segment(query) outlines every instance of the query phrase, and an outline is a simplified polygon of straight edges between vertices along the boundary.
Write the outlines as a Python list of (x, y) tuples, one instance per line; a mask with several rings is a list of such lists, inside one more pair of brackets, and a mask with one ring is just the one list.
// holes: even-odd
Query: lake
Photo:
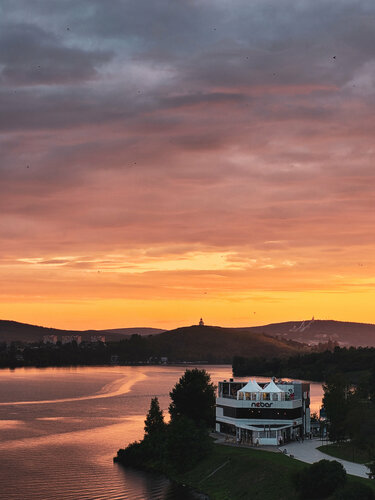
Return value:
[[(193, 498), (189, 491), (172, 483), (164, 477), (121, 467), (111, 461), (119, 448), (143, 436), (144, 419), (149, 407), (151, 397), (157, 396), (166, 414), (169, 403), (169, 392), (187, 367), (180, 366), (115, 366), (111, 367), (89, 367), (0, 370), (0, 498), (5, 500), (22, 499), (64, 499), (81, 500), (88, 499), (123, 500), (189, 500)], [(231, 377), (231, 366), (198, 366), (207, 370), (214, 382)], [(318, 410), (321, 404), (322, 384), (311, 383), (311, 402), (312, 412)], [(258, 376), (259, 381), (268, 380)]]

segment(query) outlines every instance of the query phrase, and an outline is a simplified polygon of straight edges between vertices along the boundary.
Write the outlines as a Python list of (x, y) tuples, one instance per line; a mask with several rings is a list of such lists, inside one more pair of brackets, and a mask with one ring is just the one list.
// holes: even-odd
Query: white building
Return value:
[(218, 396), (216, 400), (216, 431), (236, 436), (237, 441), (253, 444), (268, 445), (279, 445), (285, 442), (302, 437), (310, 433), (310, 384), (296, 381), (289, 382), (280, 380), (275, 382), (273, 378), (267, 383), (257, 383), (254, 379), (247, 382), (237, 382), (230, 378), (229, 382), (225, 380), (218, 383)]

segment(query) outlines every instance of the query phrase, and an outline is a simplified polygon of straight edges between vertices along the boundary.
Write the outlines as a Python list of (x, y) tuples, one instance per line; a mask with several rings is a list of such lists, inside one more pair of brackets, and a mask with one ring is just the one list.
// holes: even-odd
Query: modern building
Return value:
[(105, 343), (105, 335), (95, 334), (90, 336), (90, 342), (92, 343), (96, 343), (100, 342)]
[(70, 343), (74, 341), (78, 344), (82, 343), (82, 339), (81, 335), (64, 335), (66, 336), (62, 336), (62, 344), (65, 344)]
[(43, 338), (43, 343), (46, 344), (56, 344), (58, 340), (57, 335), (44, 335)]
[(310, 384), (305, 382), (276, 380), (272, 378), (267, 384), (251, 380), (247, 383), (232, 380), (219, 382), (218, 387), (218, 396), (216, 400), (216, 431), (235, 436), (237, 441), (255, 445), (279, 445), (288, 441), (301, 438), (310, 433)]

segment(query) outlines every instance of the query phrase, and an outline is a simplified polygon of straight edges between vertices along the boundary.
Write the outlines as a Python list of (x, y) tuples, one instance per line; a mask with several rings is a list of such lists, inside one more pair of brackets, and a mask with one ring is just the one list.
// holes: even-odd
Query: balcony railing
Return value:
[(302, 406), (302, 399), (297, 399), (281, 401), (263, 400), (259, 401), (245, 400), (237, 400), (236, 397), (230, 397), (227, 395), (216, 398), (216, 404), (219, 405), (234, 407), (239, 408), (249, 408), (256, 407), (263, 408), (286, 409), (297, 408)]

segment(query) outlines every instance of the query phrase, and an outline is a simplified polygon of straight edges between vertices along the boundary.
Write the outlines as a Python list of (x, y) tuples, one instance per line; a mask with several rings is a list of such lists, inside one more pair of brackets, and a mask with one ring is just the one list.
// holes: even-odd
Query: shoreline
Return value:
[[(273, 500), (277, 498), (281, 500), (298, 500), (298, 495), (294, 488), (293, 479), (294, 473), (306, 468), (309, 464), (293, 458), (275, 450), (268, 450), (246, 447), (228, 446), (224, 444), (214, 443), (212, 453), (207, 457), (198, 463), (190, 470), (183, 473), (170, 473), (147, 466), (135, 467), (140, 470), (155, 472), (163, 475), (173, 482), (191, 488), (199, 500), (243, 500), (247, 498), (257, 498), (261, 500)], [(348, 482), (366, 484), (375, 490), (375, 483), (369, 479), (348, 475)], [(130, 467), (117, 461), (116, 461), (121, 467)], [(250, 495), (246, 497), (246, 491)]]

